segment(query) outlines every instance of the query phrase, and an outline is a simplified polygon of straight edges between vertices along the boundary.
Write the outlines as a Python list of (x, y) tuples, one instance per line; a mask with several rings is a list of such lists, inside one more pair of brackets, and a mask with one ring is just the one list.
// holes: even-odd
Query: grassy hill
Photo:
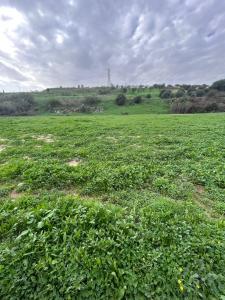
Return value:
[[(86, 88), (80, 89), (76, 88), (59, 88), (57, 89), (49, 89), (42, 92), (33, 93), (35, 99), (38, 105), (38, 112), (42, 114), (48, 113), (48, 105), (49, 101), (54, 100), (69, 102), (70, 106), (84, 100), (88, 97), (97, 97), (102, 102), (98, 105), (101, 109), (101, 114), (118, 114), (125, 113), (132, 114), (155, 113), (169, 113), (169, 102), (164, 100), (160, 99), (159, 94), (159, 89), (150, 88), (142, 89), (138, 89), (134, 91), (128, 90), (125, 94), (127, 98), (127, 104), (123, 106), (119, 106), (115, 104), (115, 100), (119, 93), (123, 92), (117, 89), (99, 88)], [(132, 98), (138, 95), (142, 96), (143, 102), (140, 104), (130, 105), (129, 103)], [(145, 96), (151, 95), (150, 99)], [(68, 108), (68, 113), (71, 113)]]
[[(225, 114), (183, 115), (163, 115), (149, 114), (121, 116), (111, 114), (110, 116), (83, 115), (67, 116), (43, 116), (8, 118), (0, 118), (0, 239), (0, 299), (7, 299), (223, 299), (225, 295), (225, 224), (224, 220), (225, 208), (225, 169), (224, 160), (225, 138)], [(120, 114), (124, 108), (113, 107), (109, 96), (105, 102), (108, 106), (104, 113)], [(49, 97), (46, 93), (35, 95), (43, 103)], [(159, 101), (156, 95), (154, 102)], [(134, 106), (129, 106), (131, 112)]]

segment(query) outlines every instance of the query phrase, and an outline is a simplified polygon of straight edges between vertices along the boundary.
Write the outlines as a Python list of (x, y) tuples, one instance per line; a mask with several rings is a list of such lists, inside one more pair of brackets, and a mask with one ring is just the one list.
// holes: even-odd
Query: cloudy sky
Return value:
[(185, 83), (210, 83), (225, 76), (225, 0), (56, 0), (0, 0), (0, 89), (20, 91), (57, 86), (75, 86), (79, 84), (90, 85), (105, 85), (107, 81), (106, 72), (109, 66), (111, 69), (112, 83), (119, 84)]

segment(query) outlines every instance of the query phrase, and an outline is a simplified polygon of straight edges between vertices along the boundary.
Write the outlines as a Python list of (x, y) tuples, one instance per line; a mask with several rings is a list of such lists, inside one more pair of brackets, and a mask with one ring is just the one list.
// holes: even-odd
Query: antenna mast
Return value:
[(109, 88), (111, 85), (111, 71), (109, 67), (107, 70), (107, 84)]

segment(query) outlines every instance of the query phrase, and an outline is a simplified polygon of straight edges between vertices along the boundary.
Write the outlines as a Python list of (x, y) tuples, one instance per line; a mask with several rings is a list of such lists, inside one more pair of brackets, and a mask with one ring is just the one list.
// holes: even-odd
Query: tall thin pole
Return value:
[(110, 88), (111, 84), (111, 75), (110, 68), (108, 68), (107, 71), (107, 84)]

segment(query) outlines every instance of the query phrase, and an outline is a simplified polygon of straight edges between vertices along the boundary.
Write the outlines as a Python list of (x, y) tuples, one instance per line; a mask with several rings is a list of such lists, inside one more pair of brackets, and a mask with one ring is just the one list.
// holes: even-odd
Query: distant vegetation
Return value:
[(36, 104), (32, 95), (32, 94), (25, 93), (11, 94), (4, 94), (4, 93), (0, 95), (0, 115), (15, 115), (13, 116), (20, 115), (26, 115), (33, 114), (35, 110)]
[(61, 114), (84, 113), (122, 114), (169, 113), (192, 113), (225, 112), (225, 80), (220, 80), (215, 82), (210, 87), (204, 84), (200, 85), (179, 84), (175, 85), (155, 84), (152, 86), (123, 86), (101, 87), (88, 88), (81, 85), (75, 88), (49, 88), (41, 92), (25, 93), (16, 93), (8, 94), (4, 93), (0, 95), (0, 115), (19, 115), (42, 114)]
[(175, 94), (170, 97), (172, 98), (171, 105), (171, 112), (176, 113), (198, 113), (221, 112), (225, 112), (225, 80), (221, 80), (212, 84), (212, 86), (208, 87), (204, 85), (200, 86), (189, 86), (185, 85), (179, 88), (179, 89)]

